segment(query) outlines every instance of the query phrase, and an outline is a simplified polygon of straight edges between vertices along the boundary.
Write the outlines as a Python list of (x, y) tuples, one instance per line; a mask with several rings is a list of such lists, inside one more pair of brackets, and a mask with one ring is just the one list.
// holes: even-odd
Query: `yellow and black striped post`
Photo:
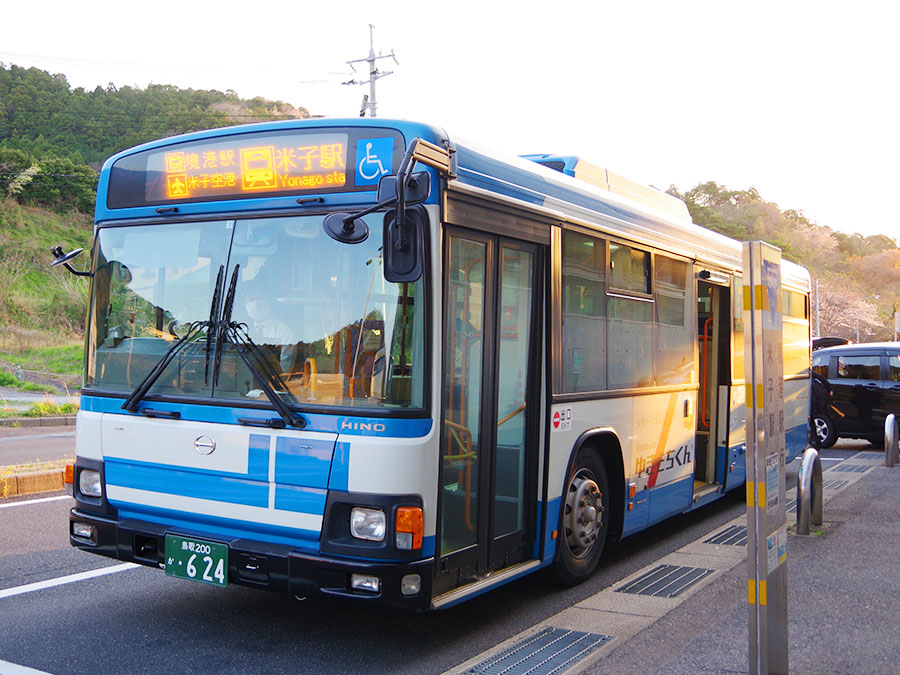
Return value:
[(748, 585), (749, 673), (788, 674), (787, 545), (785, 498), (786, 490), (782, 318), (781, 251), (766, 242), (745, 242), (743, 249), (743, 305), (745, 356), (747, 465)]

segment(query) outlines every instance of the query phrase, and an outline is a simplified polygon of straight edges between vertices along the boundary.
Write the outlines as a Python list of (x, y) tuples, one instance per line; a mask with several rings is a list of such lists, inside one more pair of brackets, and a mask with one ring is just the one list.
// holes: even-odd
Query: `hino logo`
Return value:
[(202, 455), (210, 455), (215, 451), (216, 445), (215, 441), (210, 436), (200, 436), (194, 442), (194, 447), (197, 452)]
[(382, 432), (386, 430), (385, 424), (376, 422), (375, 423), (359, 422), (354, 422), (347, 420), (342, 420), (340, 428), (344, 430), (367, 431)]

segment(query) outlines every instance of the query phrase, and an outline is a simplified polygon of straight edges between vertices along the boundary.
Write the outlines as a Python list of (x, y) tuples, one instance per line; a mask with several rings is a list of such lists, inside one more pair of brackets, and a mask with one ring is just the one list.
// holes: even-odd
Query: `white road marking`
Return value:
[(40, 590), (74, 582), (125, 571), (140, 566), (134, 563), (124, 563), (120, 564), (65, 576), (6, 589), (0, 590), (0, 599)]
[(45, 671), (41, 671), (28, 667), (0, 660), (0, 674), (5, 675), (52, 675)]
[(42, 498), (16, 502), (0, 504), (0, 509), (33, 504), (68, 499), (72, 499), (72, 497), (68, 495), (59, 496)]
[(51, 433), (16, 436), (9, 436), (0, 438), (0, 443), (7, 442), (20, 442), (23, 440), (37, 439), (75, 437), (75, 431), (70, 432)]

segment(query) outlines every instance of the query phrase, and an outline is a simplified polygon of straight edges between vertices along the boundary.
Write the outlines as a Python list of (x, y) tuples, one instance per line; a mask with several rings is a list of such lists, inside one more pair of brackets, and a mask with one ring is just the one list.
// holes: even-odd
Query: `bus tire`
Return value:
[(556, 558), (554, 568), (555, 578), (565, 585), (573, 586), (583, 582), (593, 574), (600, 560), (606, 542), (610, 518), (610, 499), (606, 468), (598, 453), (590, 447), (582, 447), (577, 454), (567, 479), (561, 505), (561, 515)]

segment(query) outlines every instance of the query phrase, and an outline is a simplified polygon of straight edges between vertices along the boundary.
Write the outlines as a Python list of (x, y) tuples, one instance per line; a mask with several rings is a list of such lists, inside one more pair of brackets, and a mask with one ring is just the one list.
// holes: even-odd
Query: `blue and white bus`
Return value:
[[(97, 200), (82, 402), (78, 417), (70, 540), (79, 549), (163, 569), (169, 575), (220, 586), (239, 584), (305, 596), (330, 597), (418, 610), (447, 607), (541, 568), (551, 567), (564, 583), (575, 584), (592, 575), (606, 546), (666, 518), (704, 505), (746, 481), (740, 243), (693, 225), (683, 202), (572, 157), (496, 155), (429, 125), (380, 119), (315, 119), (227, 128), (168, 138), (116, 154), (102, 168)], [(788, 461), (805, 447), (809, 396), (809, 274), (799, 266), (782, 263), (785, 365), (783, 430)]]

